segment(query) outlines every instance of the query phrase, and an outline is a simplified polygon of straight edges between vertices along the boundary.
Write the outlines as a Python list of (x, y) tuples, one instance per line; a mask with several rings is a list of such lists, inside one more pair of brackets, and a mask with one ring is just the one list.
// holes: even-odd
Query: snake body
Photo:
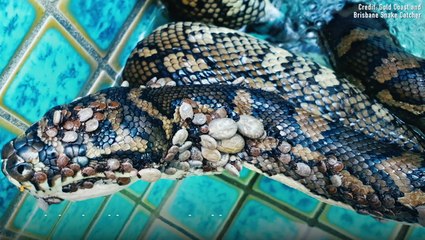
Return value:
[(5, 145), (2, 153), (3, 163), (2, 170), (12, 183), (49, 203), (57, 203), (64, 199), (77, 200), (113, 193), (137, 180), (155, 181), (161, 178), (179, 179), (192, 174), (216, 174), (226, 170), (235, 175), (245, 166), (321, 199), (342, 205), (362, 213), (412, 223), (425, 224), (425, 172), (422, 139), (382, 105), (372, 100), (343, 78), (339, 78), (330, 70), (303, 58), (237, 31), (201, 23), (179, 22), (162, 26), (139, 43), (131, 54), (123, 73), (123, 79), (130, 83), (130, 87), (111, 88), (50, 110), (21, 136)]
[(371, 14), (374, 12), (365, 10), (359, 11), (358, 4), (347, 4), (343, 10), (334, 15), (333, 19), (326, 25), (322, 31), (325, 44), (329, 50), (333, 64), (338, 72), (358, 81), (361, 88), (365, 90), (368, 95), (380, 101), (394, 113), (405, 121), (416, 126), (423, 131), (425, 130), (425, 60), (409, 53), (400, 45), (395, 37), (390, 33), (388, 25), (383, 18), (372, 19), (360, 18), (353, 18), (353, 13), (364, 14)]

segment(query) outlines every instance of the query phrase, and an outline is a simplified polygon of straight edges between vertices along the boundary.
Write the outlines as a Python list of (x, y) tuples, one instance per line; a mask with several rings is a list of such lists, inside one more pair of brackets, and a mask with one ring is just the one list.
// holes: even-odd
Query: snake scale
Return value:
[[(374, 99), (366, 95), (346, 79), (336, 76), (334, 72), (311, 61), (238, 31), (198, 22), (178, 22), (164, 25), (139, 42), (131, 54), (121, 76), (131, 86), (110, 88), (51, 109), (22, 135), (6, 144), (2, 152), (3, 163), (2, 170), (11, 182), (21, 189), (50, 204), (65, 200), (79, 200), (113, 193), (140, 179), (152, 182), (162, 178), (179, 179), (191, 175), (217, 174), (226, 170), (237, 177), (244, 166), (330, 203), (341, 205), (361, 213), (394, 220), (425, 225), (425, 172), (423, 148), (424, 141), (421, 136)], [(208, 9), (199, 16), (219, 17), (217, 21), (206, 21), (221, 25), (231, 22), (237, 27), (262, 17), (269, 1), (256, 0), (222, 1), (181, 0), (173, 7)], [(349, 51), (358, 39), (354, 37), (344, 48)], [(404, 57), (412, 57), (398, 47), (396, 52)], [(328, 41), (330, 49), (337, 44)], [(390, 83), (379, 88), (391, 88)], [(339, 35), (338, 40), (347, 38)], [(359, 63), (358, 68), (367, 66)], [(241, 16), (249, 16), (238, 21)]]

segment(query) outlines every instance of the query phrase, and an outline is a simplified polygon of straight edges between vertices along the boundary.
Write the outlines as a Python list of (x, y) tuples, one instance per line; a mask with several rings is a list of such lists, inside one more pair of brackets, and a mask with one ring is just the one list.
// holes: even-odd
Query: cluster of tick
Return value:
[(172, 139), (172, 145), (168, 150), (163, 159), (166, 167), (164, 171), (167, 175), (171, 175), (180, 178), (190, 174), (199, 174), (207, 172), (221, 172), (225, 169), (234, 176), (238, 176), (242, 168), (242, 159), (237, 155), (246, 150), (245, 149), (247, 139), (264, 139), (266, 133), (263, 125), (260, 120), (248, 115), (239, 115), (236, 117), (230, 117), (226, 109), (222, 107), (214, 109), (207, 105), (200, 104), (190, 99), (184, 99), (180, 105), (176, 113), (179, 120), (180, 118), (180, 129), (177, 130)]
[[(37, 130), (37, 135), (46, 145), (46, 149), (54, 148), (54, 165), (50, 167), (50, 164), (46, 166), (46, 162), (41, 162), (34, 165), (35, 174), (33, 179), (40, 184), (45, 182), (48, 178), (45, 172), (46, 168), (52, 169), (53, 166), (58, 171), (63, 182), (69, 177), (77, 177), (77, 175), (81, 177), (93, 176), (97, 174), (96, 167), (89, 160), (86, 154), (87, 149), (84, 147), (89, 139), (89, 134), (94, 133), (100, 129), (100, 125), (106, 118), (107, 112), (120, 107), (120, 103), (115, 101), (94, 101), (83, 106), (84, 101), (70, 109), (55, 110), (47, 114), (46, 118), (44, 118), (39, 122), (39, 126)], [(79, 186), (85, 188), (89, 188), (93, 187), (93, 181), (83, 181)], [(76, 191), (75, 187), (63, 190)]]

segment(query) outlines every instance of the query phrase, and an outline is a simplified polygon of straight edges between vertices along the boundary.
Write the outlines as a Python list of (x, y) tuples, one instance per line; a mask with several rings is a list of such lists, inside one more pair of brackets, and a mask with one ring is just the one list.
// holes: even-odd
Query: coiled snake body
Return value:
[(137, 180), (155, 181), (162, 177), (177, 179), (193, 174), (215, 174), (226, 170), (235, 175), (245, 166), (324, 200), (352, 208), (361, 213), (412, 223), (425, 224), (425, 177), (423, 140), (412, 130), (380, 104), (370, 99), (345, 79), (336, 77), (331, 70), (237, 31), (201, 23), (179, 22), (162, 26), (137, 45), (130, 57), (123, 72), (123, 78), (136, 88), (123, 87), (111, 88), (52, 109), (37, 123), (32, 126), (21, 136), (5, 145), (2, 153), (3, 163), (2, 170), (14, 184), (49, 203), (55, 203), (64, 199), (77, 200), (113, 193)]

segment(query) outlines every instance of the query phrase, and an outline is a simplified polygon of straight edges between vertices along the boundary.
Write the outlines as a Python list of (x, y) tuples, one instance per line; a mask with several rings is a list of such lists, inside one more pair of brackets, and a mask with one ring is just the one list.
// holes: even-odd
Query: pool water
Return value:
[[(21, 193), (0, 174), (0, 239), (16, 238), (29, 239), (169, 239), (340, 239), (423, 239), (425, 228), (405, 225), (391, 221), (379, 221), (369, 216), (360, 215), (352, 211), (325, 204), (289, 187), (244, 169), (239, 179), (230, 175), (191, 177), (180, 181), (162, 180), (151, 184), (141, 181), (114, 195), (77, 202), (65, 202), (52, 206), (46, 211), (38, 209), (36, 200), (32, 197)], [(0, 51), (2, 55), (0, 62), (0, 146), (20, 134), (50, 107), (68, 102), (75, 98), (112, 86), (137, 40), (148, 34), (156, 27), (167, 21), (167, 16), (157, 0), (22, 0), (16, 1), (0, 0)], [(317, 45), (316, 32), (333, 10), (341, 7), (344, 1), (318, 0), (306, 0), (284, 1), (275, 0), (288, 23), (282, 45), (292, 50), (326, 63), (325, 59)], [(400, 19), (389, 20), (391, 30), (408, 50), (419, 56), (425, 57), (425, 11), (422, 7), (422, 18), (414, 20)], [(421, 3), (421, 0), (389, 1), (371, 0), (375, 3)]]

